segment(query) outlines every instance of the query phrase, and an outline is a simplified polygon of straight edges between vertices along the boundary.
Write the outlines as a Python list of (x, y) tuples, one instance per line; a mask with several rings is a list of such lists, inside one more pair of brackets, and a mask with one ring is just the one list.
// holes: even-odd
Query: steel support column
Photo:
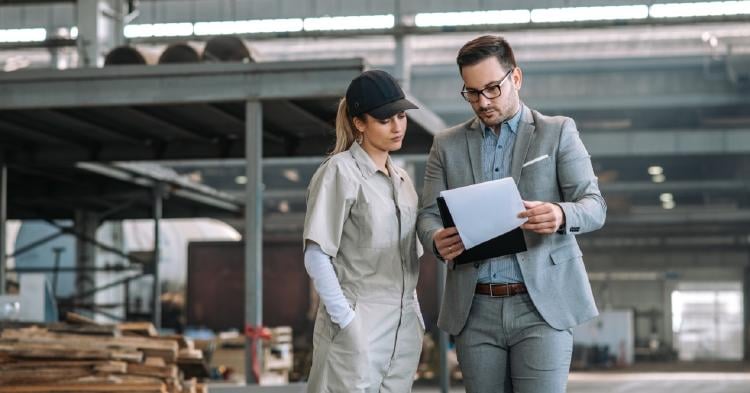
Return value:
[(746, 361), (750, 361), (750, 265), (745, 267), (744, 273), (742, 290), (743, 298), (743, 359)]
[[(245, 231), (244, 235), (245, 249), (245, 321), (246, 327), (257, 328), (262, 327), (262, 260), (262, 206), (263, 201), (262, 166), (262, 105), (260, 101), (247, 101), (246, 106), (246, 148), (245, 152), (246, 162), (246, 190)], [(256, 342), (254, 347), (251, 338), (246, 339), (245, 372), (247, 385), (258, 383), (254, 374), (252, 360), (256, 359), (261, 364), (262, 348), (260, 343)]]
[(153, 323), (157, 330), (161, 328), (161, 292), (159, 268), (160, 256), (160, 225), (162, 217), (163, 205), (163, 199), (164, 193), (162, 184), (157, 184), (154, 189), (153, 196), (154, 236), (153, 261), (153, 304), (152, 308), (153, 314)]
[[(411, 54), (410, 39), (408, 35), (398, 33), (394, 35), (395, 43), (395, 59), (394, 76), (400, 83), (404, 91), (409, 92), (410, 90), (411, 78)], [(395, 7), (395, 13), (394, 17), (396, 26), (403, 26), (402, 4), (402, 0), (396, 0)]]
[(0, 167), (0, 295), (5, 294), (6, 284), (6, 247), (7, 229), (6, 225), (7, 219), (7, 166), (3, 163)]
[[(87, 269), (96, 267), (96, 245), (85, 240), (87, 239), (96, 239), (96, 232), (99, 225), (98, 217), (90, 212), (80, 210), (76, 210), (74, 220), (74, 231), (85, 235), (85, 237), (76, 237), (76, 267), (82, 269), (76, 272), (76, 293), (84, 293), (96, 287), (96, 272)], [(95, 295), (80, 300), (86, 302), (95, 303)], [(88, 317), (93, 317), (93, 314), (89, 314)]]
[(125, 8), (122, 0), (77, 0), (76, 15), (78, 31), (78, 45), (80, 62), (82, 66), (91, 67), (98, 67), (103, 65), (104, 54), (113, 48), (124, 43), (124, 26)]

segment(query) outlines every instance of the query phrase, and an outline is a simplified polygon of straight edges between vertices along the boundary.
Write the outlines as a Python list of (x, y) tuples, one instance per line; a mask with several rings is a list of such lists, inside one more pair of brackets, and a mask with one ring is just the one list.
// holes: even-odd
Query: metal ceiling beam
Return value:
[[(123, 106), (109, 107), (99, 108), (93, 113), (84, 109), (71, 109), (67, 111), (89, 119), (100, 119), (99, 122), (107, 124), (114, 130), (118, 130), (118, 132), (127, 132), (137, 136), (145, 143), (150, 139), (167, 141), (175, 139), (201, 140), (205, 139), (173, 124), (162, 120), (149, 114), (138, 108), (134, 108)], [(132, 127), (127, 124), (136, 124)]]
[(69, 140), (34, 129), (25, 127), (5, 120), (0, 120), (0, 134), (10, 134), (17, 138), (20, 137), (28, 140), (33, 143), (33, 142), (49, 144), (69, 145), (73, 143)]
[(607, 226), (624, 225), (638, 226), (649, 225), (703, 225), (715, 223), (723, 223), (727, 224), (740, 223), (746, 223), (750, 226), (750, 210), (745, 209), (735, 210), (724, 209), (715, 211), (709, 208), (679, 211), (655, 209), (648, 213), (624, 215), (611, 215), (607, 217)]
[[(606, 195), (644, 193), (645, 192), (655, 193), (664, 192), (697, 192), (720, 193), (741, 193), (746, 194), (750, 193), (750, 182), (739, 180), (707, 180), (703, 181), (671, 181), (663, 183), (624, 181), (612, 183), (606, 183), (600, 184), (600, 188)], [(304, 200), (306, 193), (304, 189), (271, 189), (266, 190), (264, 194), (266, 198), (274, 200)]]
[(230, 101), (240, 101), (252, 98), (263, 100), (274, 99), (299, 99), (341, 96), (346, 84), (364, 69), (363, 59), (345, 60), (255, 63), (249, 64), (204, 63), (150, 66), (113, 66), (102, 69), (44, 70), (32, 70), (21, 73), (0, 73), (0, 109), (59, 108), (104, 106), (200, 103)]
[(0, 43), (0, 51), (22, 50), (33, 49), (53, 49), (69, 47), (76, 47), (78, 41), (71, 39), (49, 38), (40, 42), (22, 42), (4, 43)]
[(723, 193), (750, 193), (750, 181), (740, 180), (703, 180), (671, 181), (660, 183), (656, 183), (648, 181), (620, 181), (612, 183), (600, 183), (600, 189), (607, 194), (613, 193), (622, 194), (624, 193), (629, 194), (647, 192), (655, 193), (660, 192), (700, 192)]
[(644, 156), (726, 154), (745, 154), (750, 153), (750, 129), (711, 129), (693, 130), (686, 129), (682, 130), (625, 130), (602, 132), (582, 132), (581, 137), (587, 148), (594, 158), (599, 158), (617, 156)]
[(61, 112), (52, 110), (38, 109), (28, 113), (37, 121), (41, 120), (49, 124), (53, 124), (58, 128), (63, 130), (67, 133), (74, 133), (81, 136), (90, 135), (95, 135), (96, 139), (102, 138), (107, 140), (130, 143), (141, 143), (141, 139), (130, 134), (126, 134), (111, 130), (91, 123), (87, 120)]
[(9, 152), (8, 162), (24, 164), (30, 163), (45, 164), (72, 163), (86, 161), (115, 161), (177, 159), (195, 159), (229, 157), (243, 157), (243, 145), (242, 141), (233, 143), (227, 146), (216, 143), (179, 141), (166, 144), (160, 148), (155, 146), (151, 147), (140, 144), (109, 144), (100, 146), (94, 155), (90, 150), (74, 146), (67, 147), (63, 149), (50, 147), (39, 148), (29, 152)]
[(161, 121), (183, 130), (187, 131), (193, 135), (209, 140), (216, 137), (226, 137), (232, 139), (241, 139), (244, 135), (244, 122), (216, 107), (206, 104), (190, 104), (188, 105), (144, 106), (136, 108), (141, 112)]
[[(224, 210), (239, 213), (244, 209), (239, 202), (232, 201), (227, 198), (220, 198), (197, 191), (182, 187), (180, 184), (170, 183), (171, 187), (167, 189), (167, 192), (178, 197), (205, 205)], [(153, 188), (164, 181), (155, 180), (141, 175), (137, 175), (115, 166), (93, 163), (79, 163), (75, 165), (81, 169), (115, 179), (147, 188)]]
[[(643, 111), (655, 114), (658, 110), (687, 108), (701, 110), (710, 107), (735, 106), (750, 106), (750, 95), (742, 92), (732, 83), (726, 70), (726, 60), (722, 55), (711, 56), (707, 53), (702, 55), (604, 59), (594, 59), (590, 56), (579, 60), (564, 60), (544, 59), (521, 62), (525, 77), (521, 94), (524, 101), (531, 106), (547, 113), (595, 112), (608, 111), (621, 118), (623, 111)], [(454, 65), (415, 66), (411, 92), (423, 98), (432, 110), (444, 118), (457, 119), (469, 118), (472, 114), (470, 107), (459, 98), (460, 78)]]
[(333, 130), (334, 126), (324, 121), (319, 117), (298, 105), (290, 101), (275, 100), (264, 103), (264, 111), (268, 112), (264, 119), (264, 123), (273, 123), (277, 127), (284, 122), (288, 122), (292, 118), (297, 125), (289, 128), (296, 129), (298, 137), (303, 136), (306, 131), (313, 130), (318, 135), (327, 133)]

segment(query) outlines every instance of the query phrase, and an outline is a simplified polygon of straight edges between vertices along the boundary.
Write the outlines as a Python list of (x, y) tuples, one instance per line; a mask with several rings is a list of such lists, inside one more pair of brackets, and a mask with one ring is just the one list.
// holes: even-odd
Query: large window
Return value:
[(698, 360), (741, 360), (743, 355), (742, 321), (743, 317), (743, 301), (740, 283), (718, 283), (712, 284), (712, 288), (693, 285), (678, 286), (678, 290), (672, 292), (672, 310), (674, 341), (675, 348), (678, 352), (678, 358), (685, 361)]

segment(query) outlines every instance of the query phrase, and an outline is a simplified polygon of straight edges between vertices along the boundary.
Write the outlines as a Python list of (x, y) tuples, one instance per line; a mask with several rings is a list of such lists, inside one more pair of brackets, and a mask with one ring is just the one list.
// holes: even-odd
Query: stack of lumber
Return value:
[(203, 364), (202, 351), (194, 349), (191, 341), (180, 336), (157, 336), (156, 331), (150, 323), (131, 323), (104, 326), (87, 324), (61, 324), (5, 328), (0, 333), (0, 393), (15, 392), (106, 392), (159, 393), (197, 393), (207, 391), (195, 378), (186, 379), (183, 367), (193, 367)]

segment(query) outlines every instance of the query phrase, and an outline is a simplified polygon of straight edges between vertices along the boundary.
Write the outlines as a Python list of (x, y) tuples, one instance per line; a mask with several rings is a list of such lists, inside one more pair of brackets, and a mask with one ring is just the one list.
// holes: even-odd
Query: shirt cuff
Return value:
[(345, 328), (352, 322), (356, 315), (355, 311), (350, 308), (349, 307), (349, 311), (347, 314), (342, 320), (339, 325), (340, 329), (344, 329)]

